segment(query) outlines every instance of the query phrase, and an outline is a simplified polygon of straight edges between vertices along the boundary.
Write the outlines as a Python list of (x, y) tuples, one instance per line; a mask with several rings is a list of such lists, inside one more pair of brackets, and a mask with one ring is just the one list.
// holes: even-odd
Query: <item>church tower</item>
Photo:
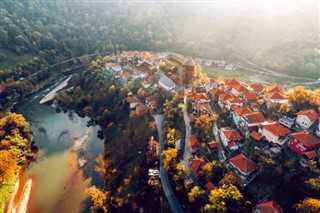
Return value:
[(192, 81), (195, 71), (195, 65), (196, 65), (194, 61), (190, 56), (185, 62), (184, 65), (185, 73), (185, 77), (184, 81), (185, 85), (189, 85)]

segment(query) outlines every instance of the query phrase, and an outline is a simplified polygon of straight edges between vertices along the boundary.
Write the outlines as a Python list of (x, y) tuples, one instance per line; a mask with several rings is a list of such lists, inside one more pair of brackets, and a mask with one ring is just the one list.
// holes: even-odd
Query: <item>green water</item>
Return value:
[[(90, 202), (84, 190), (92, 184), (99, 186), (101, 185), (101, 180), (98, 175), (94, 170), (95, 163), (94, 159), (104, 151), (103, 142), (96, 137), (99, 128), (95, 127), (90, 137), (83, 150), (79, 151), (71, 151), (72, 143), (83, 135), (87, 127), (88, 118), (82, 118), (73, 113), (55, 112), (57, 111), (49, 106), (38, 104), (43, 94), (49, 91), (44, 91), (30, 97), (26, 102), (17, 106), (16, 113), (22, 113), (30, 123), (31, 127), (34, 132), (34, 139), (38, 148), (40, 149), (40, 156), (37, 161), (30, 164), (25, 173), (23, 178), (25, 181), (32, 177), (33, 185), (27, 211), (31, 213), (42, 212), (48, 213), (77, 212), (89, 212)], [(79, 167), (78, 159), (81, 155), (90, 161), (82, 168)]]

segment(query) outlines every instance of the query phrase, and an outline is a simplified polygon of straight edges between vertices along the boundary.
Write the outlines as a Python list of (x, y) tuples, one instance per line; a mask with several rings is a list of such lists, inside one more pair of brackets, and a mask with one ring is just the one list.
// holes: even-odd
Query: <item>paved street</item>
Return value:
[(172, 189), (170, 184), (168, 175), (166, 171), (163, 167), (163, 157), (162, 153), (164, 149), (163, 129), (163, 115), (155, 115), (153, 116), (156, 122), (159, 136), (160, 150), (160, 175), (162, 187), (169, 203), (171, 208), (172, 209), (174, 213), (182, 213), (183, 211)]
[(185, 141), (185, 146), (183, 158), (183, 162), (184, 166), (190, 170), (190, 165), (189, 160), (191, 157), (190, 149), (190, 145), (189, 138), (191, 133), (191, 129), (190, 122), (187, 110), (187, 98), (185, 95), (184, 100), (184, 106), (185, 104), (184, 113), (184, 119), (186, 128)]

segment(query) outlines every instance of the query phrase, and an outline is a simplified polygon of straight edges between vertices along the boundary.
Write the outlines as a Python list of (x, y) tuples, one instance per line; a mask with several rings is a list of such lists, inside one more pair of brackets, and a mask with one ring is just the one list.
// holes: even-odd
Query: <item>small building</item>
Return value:
[(238, 97), (233, 97), (235, 98), (232, 98), (228, 100), (227, 99), (226, 109), (230, 110), (232, 106), (233, 107), (234, 106), (239, 107), (243, 107), (243, 99)]
[(279, 104), (282, 104), (288, 102), (287, 98), (285, 96), (278, 92), (266, 92), (265, 95), (265, 100), (267, 104), (267, 107), (270, 108), (275, 106)]
[(265, 93), (265, 88), (266, 90), (265, 86), (264, 86), (261, 84), (255, 83), (253, 83), (249, 85), (248, 89), (253, 92), (259, 95), (261, 95), (264, 91)]
[(148, 109), (149, 108), (147, 108), (143, 105), (140, 104), (136, 106), (136, 114), (139, 115), (143, 115), (147, 113)]
[(196, 176), (195, 177), (199, 178), (201, 174), (201, 168), (208, 162), (203, 158), (195, 158), (190, 160), (191, 168), (192, 173)]
[(224, 91), (216, 88), (214, 88), (210, 90), (208, 94), (212, 102), (216, 103), (218, 101), (219, 97), (219, 95), (224, 93)]
[(266, 88), (266, 92), (269, 93), (273, 93), (277, 92), (275, 93), (285, 94), (285, 90), (281, 87), (276, 85), (271, 85), (273, 86), (269, 86)]
[(248, 107), (232, 107), (231, 110), (231, 115), (233, 119), (233, 121), (237, 126), (240, 120), (242, 115), (251, 113), (252, 112), (250, 108)]
[(292, 128), (294, 126), (295, 122), (295, 117), (290, 117), (285, 115), (281, 117), (278, 122), (288, 128)]
[(0, 85), (0, 93), (2, 93), (5, 88), (5, 85)]
[(250, 132), (250, 137), (254, 139), (254, 140), (258, 142), (259, 141), (262, 139), (262, 136), (255, 131), (251, 131), (253, 132)]
[(213, 112), (209, 103), (204, 103), (200, 101), (199, 101), (194, 104), (193, 103), (193, 108), (194, 114), (198, 117), (202, 115), (206, 114), (210, 116), (214, 115), (213, 114)]
[(302, 155), (306, 152), (313, 150), (318, 147), (320, 146), (320, 139), (317, 137), (304, 130), (300, 131), (291, 135), (291, 139), (289, 143), (290, 148), (294, 151), (301, 156)]
[(257, 205), (256, 206), (254, 210), (254, 213), (284, 213), (284, 212), (280, 206), (276, 203), (277, 202), (272, 200), (267, 202), (261, 203)]
[(150, 107), (153, 109), (155, 109), (159, 107), (158, 103), (155, 101), (151, 101), (150, 103)]
[(122, 67), (118, 64), (113, 64), (112, 63), (111, 70), (116, 73), (121, 73), (122, 71)]
[(210, 67), (212, 65), (213, 61), (211, 60), (206, 60), (204, 64), (206, 67)]
[(234, 99), (234, 96), (232, 94), (228, 93), (222, 93), (218, 95), (219, 99), (218, 97), (218, 104), (222, 110), (223, 109), (226, 107), (226, 106), (228, 102), (228, 100)]
[(248, 104), (256, 101), (258, 96), (256, 93), (253, 92), (249, 92), (245, 94), (244, 93), (243, 97), (245, 104)]
[(197, 137), (193, 135), (192, 134), (189, 138), (190, 150), (191, 153), (193, 153), (197, 151), (198, 149), (202, 148), (202, 147)]
[(241, 85), (236, 85), (232, 87), (231, 92), (234, 96), (238, 97), (242, 97), (244, 94), (249, 92), (249, 90), (247, 88), (240, 84)]
[(205, 188), (207, 195), (209, 195), (211, 191), (215, 189), (215, 188), (214, 184), (210, 181), (205, 184)]
[(123, 72), (121, 76), (124, 81), (127, 82), (130, 80), (131, 80), (132, 76), (130, 72), (126, 71), (127, 72)]
[(229, 167), (231, 167), (242, 180), (247, 181), (248, 181), (253, 178), (253, 173), (254, 173), (258, 170), (258, 166), (257, 164), (242, 153), (239, 154), (229, 159)]
[(237, 67), (232, 64), (229, 64), (225, 66), (225, 70), (232, 71), (237, 69)]
[(225, 148), (226, 147), (227, 147), (229, 142), (233, 141), (234, 142), (239, 142), (244, 138), (239, 134), (238, 130), (234, 129), (231, 129), (221, 128), (220, 133), (220, 137)]
[(142, 82), (143, 87), (145, 88), (149, 88), (151, 85), (151, 83), (149, 81), (145, 80)]
[(297, 115), (295, 123), (296, 123), (296, 126), (302, 129), (308, 129), (316, 122), (319, 117), (319, 114), (313, 109), (306, 109), (308, 110), (303, 110), (295, 114)]
[(172, 80), (165, 76), (162, 76), (159, 80), (159, 85), (163, 88), (169, 91), (175, 89), (176, 85)]
[(134, 97), (127, 97), (127, 101), (130, 105), (130, 109), (134, 109), (138, 104), (138, 100)]
[(258, 125), (264, 122), (266, 120), (261, 112), (250, 112), (252, 113), (242, 115), (238, 125), (242, 130), (244, 132), (247, 134), (248, 134), (252, 131), (258, 131)]
[(216, 151), (219, 146), (218, 142), (214, 141), (210, 142), (207, 144), (207, 149), (209, 153), (212, 153), (215, 149)]
[(285, 127), (278, 123), (270, 123), (272, 124), (266, 123), (268, 124), (261, 124), (259, 127), (259, 134), (263, 136), (266, 140), (270, 142), (281, 146), (285, 144), (289, 139), (287, 136), (291, 131)]

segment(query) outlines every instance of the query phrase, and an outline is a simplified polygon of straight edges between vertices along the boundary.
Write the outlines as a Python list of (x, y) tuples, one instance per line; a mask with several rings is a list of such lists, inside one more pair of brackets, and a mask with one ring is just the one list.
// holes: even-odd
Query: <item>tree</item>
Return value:
[(194, 202), (198, 199), (202, 197), (204, 194), (204, 190), (201, 190), (198, 186), (194, 186), (190, 191), (188, 194), (188, 196), (189, 202), (193, 203)]
[(304, 104), (309, 102), (310, 97), (311, 93), (311, 91), (310, 90), (306, 90), (304, 86), (296, 86), (293, 91), (288, 94), (288, 99), (292, 102), (298, 105)]
[(111, 165), (111, 164), (110, 160), (106, 159), (105, 159), (103, 155), (99, 155), (96, 159), (95, 161), (96, 161), (98, 165), (97, 164), (94, 168), (96, 172), (100, 174), (101, 177), (107, 180), (111, 178), (110, 177), (108, 174), (108, 171)]
[(162, 60), (160, 60), (159, 65), (160, 68), (164, 68), (166, 65), (166, 63)]
[(178, 150), (174, 148), (170, 148), (166, 150), (164, 150), (162, 154), (164, 155), (163, 161), (163, 165), (164, 169), (167, 169), (165, 170), (170, 171), (173, 167), (174, 163), (175, 165), (175, 160), (177, 156), (178, 152)]
[(309, 180), (305, 181), (305, 182), (309, 188), (313, 189), (314, 190), (320, 191), (320, 177), (315, 177), (317, 178), (310, 178)]
[(213, 116), (209, 116), (206, 114), (204, 114), (197, 118), (196, 119), (195, 123), (195, 127), (200, 133), (200, 135), (201, 139), (208, 138), (209, 133), (212, 129), (214, 118)]
[(92, 186), (86, 190), (86, 193), (89, 194), (93, 203), (93, 204), (90, 209), (91, 211), (95, 211), (97, 209), (101, 209), (104, 213), (108, 212), (108, 208), (107, 201), (109, 197), (110, 192), (104, 192), (97, 188), (94, 185)]
[(116, 89), (114, 85), (111, 85), (108, 90), (108, 95), (112, 96), (113, 95), (114, 95)]
[(298, 203), (295, 208), (297, 212), (305, 213), (320, 212), (320, 201), (319, 199), (311, 198), (306, 198)]
[(237, 177), (235, 173), (231, 171), (224, 175), (223, 179), (218, 183), (221, 185), (235, 185), (237, 181)]
[(174, 146), (175, 140), (175, 130), (174, 128), (172, 129), (169, 128), (168, 132), (166, 136), (166, 141), (169, 146)]
[(138, 96), (141, 98), (145, 97), (146, 93), (142, 88), (139, 88), (137, 92)]
[(252, 212), (252, 207), (250, 202), (244, 200), (244, 198), (241, 193), (236, 186), (232, 185), (233, 184), (227, 185), (223, 184), (221, 188), (216, 188), (210, 192), (209, 198), (210, 202), (210, 204), (206, 204), (203, 209), (204, 212), (242, 212)]
[(175, 172), (173, 177), (174, 181), (178, 182), (179, 181), (183, 180), (190, 172), (182, 163), (177, 163), (175, 166)]
[(316, 89), (318, 90), (313, 91), (310, 96), (310, 104), (314, 105), (319, 108), (320, 108), (320, 89)]
[(15, 156), (10, 153), (9, 151), (5, 150), (0, 150), (0, 184), (7, 180), (8, 180), (13, 177), (17, 168), (17, 162)]

